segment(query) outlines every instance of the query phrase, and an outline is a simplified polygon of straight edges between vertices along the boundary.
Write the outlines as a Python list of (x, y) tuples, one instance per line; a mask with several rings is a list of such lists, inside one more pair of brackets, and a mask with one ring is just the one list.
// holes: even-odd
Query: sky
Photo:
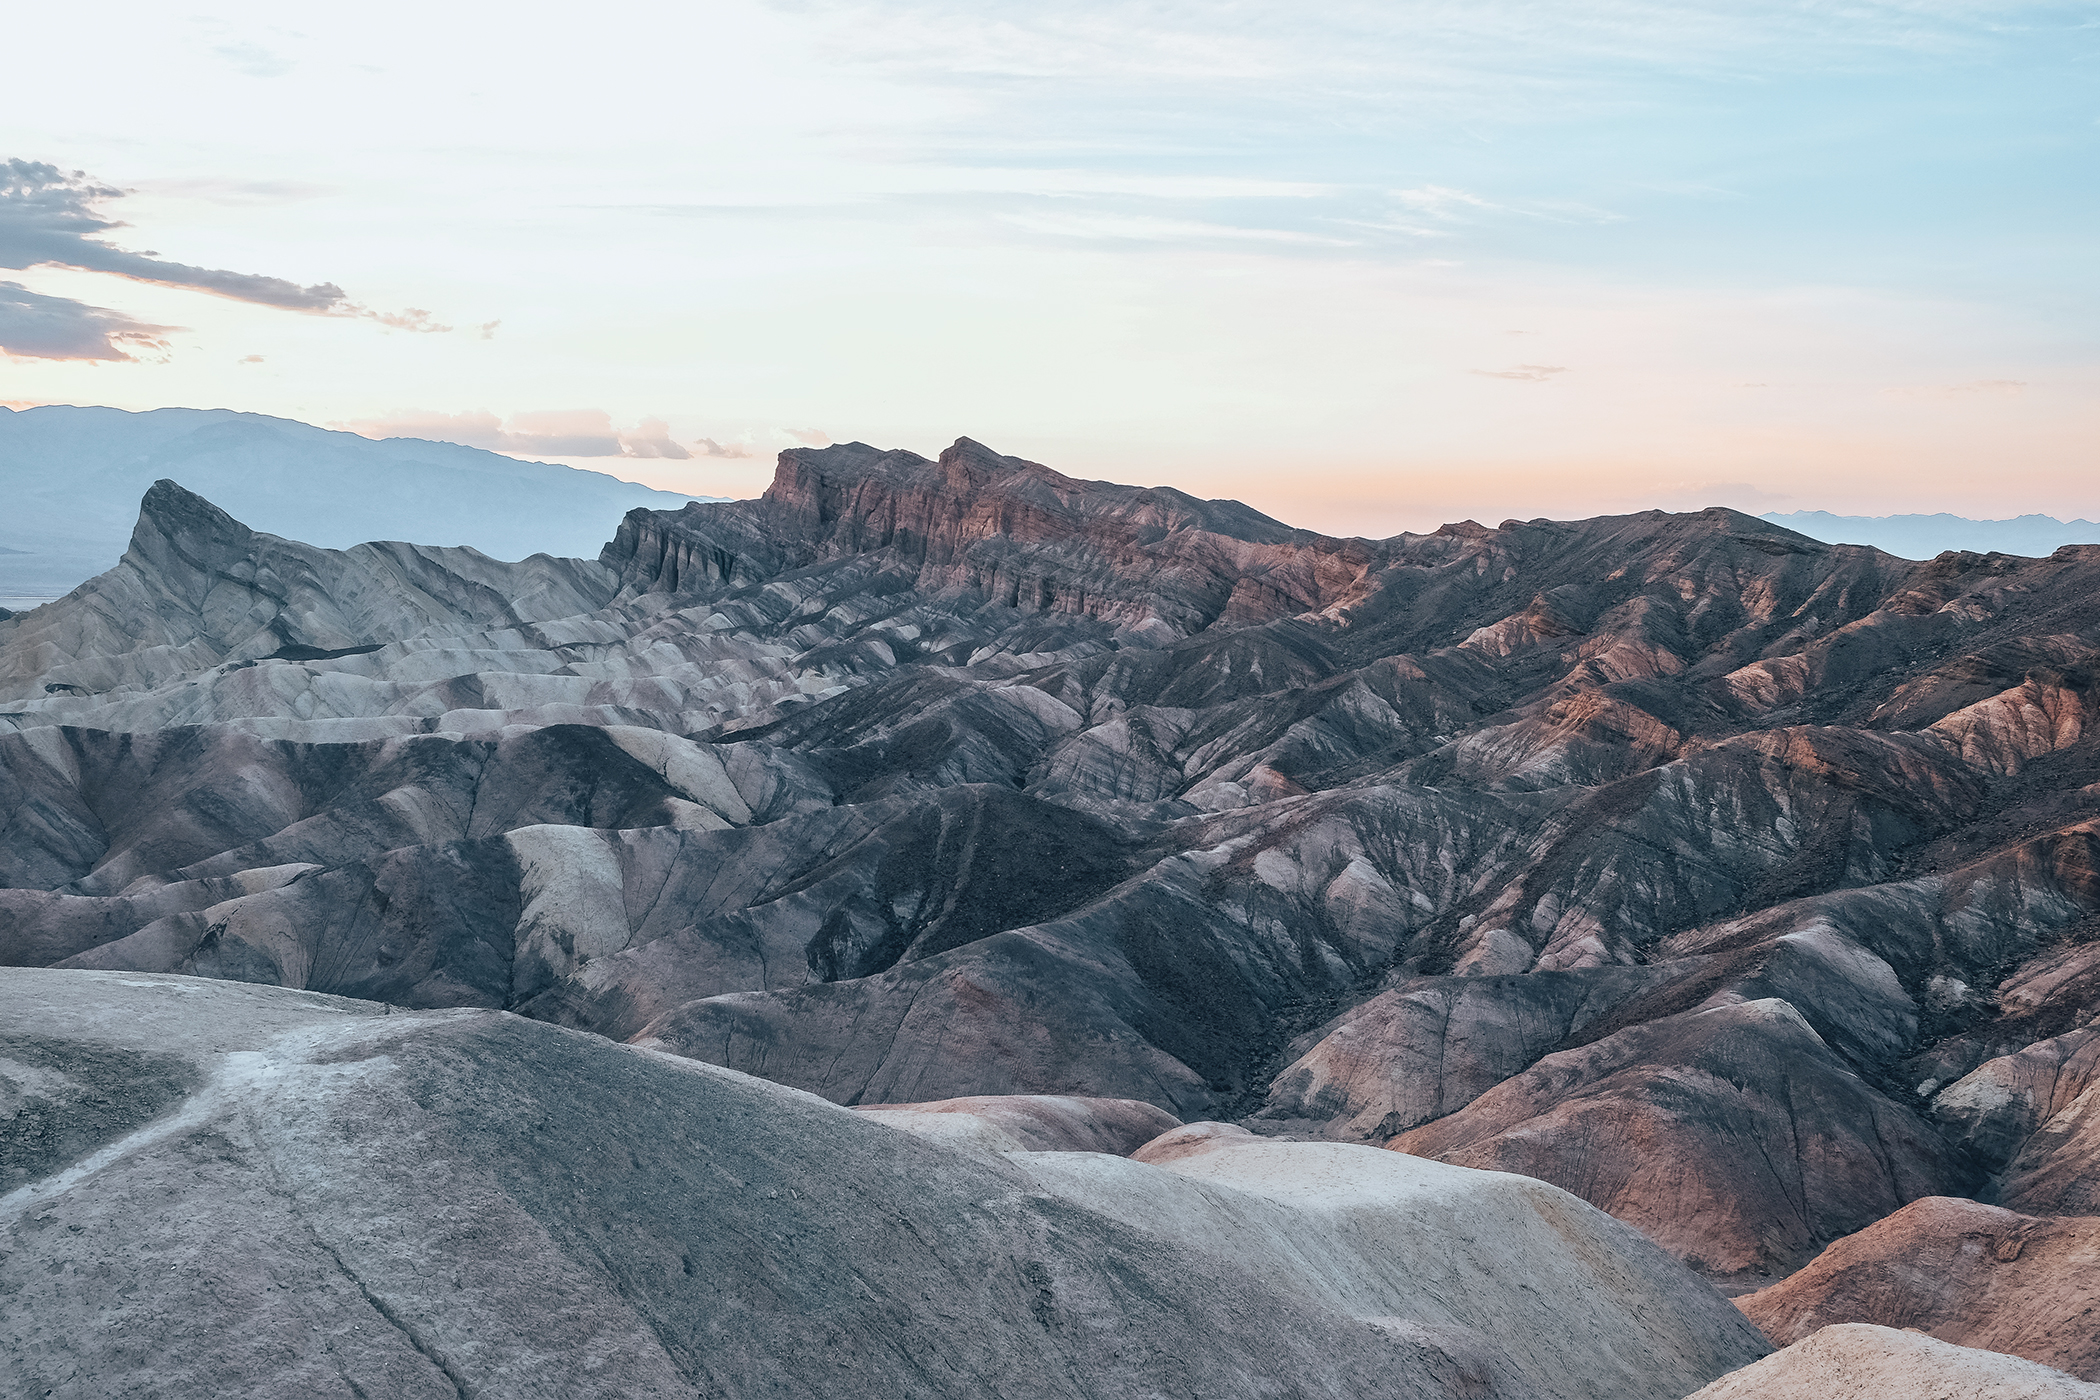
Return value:
[(20, 7), (0, 22), (14, 55), (0, 109), (0, 402), (242, 408), (366, 433), (444, 438), (704, 495), (755, 495), (782, 448), (853, 439), (932, 454), (961, 434), (1068, 473), (1240, 498), (1292, 523), (1348, 535), (1651, 508), (2100, 517), (2100, 5), (1469, 0), (1465, 3), (749, 3), (158, 5), (118, 4)]

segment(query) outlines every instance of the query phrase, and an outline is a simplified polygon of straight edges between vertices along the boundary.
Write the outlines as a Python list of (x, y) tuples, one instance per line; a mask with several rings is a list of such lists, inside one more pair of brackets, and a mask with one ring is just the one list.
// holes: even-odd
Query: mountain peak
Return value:
[(151, 524), (164, 530), (205, 528), (215, 532), (248, 534), (252, 532), (226, 512), (201, 495), (191, 491), (172, 479), (162, 478), (155, 481), (141, 499), (139, 529)]

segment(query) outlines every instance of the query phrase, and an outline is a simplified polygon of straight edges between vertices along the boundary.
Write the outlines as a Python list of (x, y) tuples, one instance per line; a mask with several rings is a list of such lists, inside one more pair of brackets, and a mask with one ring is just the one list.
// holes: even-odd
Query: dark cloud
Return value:
[(133, 361), (137, 356), (126, 351), (167, 351), (166, 335), (179, 328), (142, 323), (114, 311), (66, 298), (40, 294), (11, 281), (0, 281), (0, 353), (19, 358), (85, 361)]
[(12, 159), (0, 162), (0, 269), (24, 269), (40, 266), (59, 266), (214, 294), (241, 301), (307, 313), (372, 319), (398, 329), (439, 333), (452, 328), (435, 322), (428, 311), (379, 312), (354, 303), (341, 288), (330, 282), (305, 286), (277, 277), (192, 266), (117, 247), (100, 236), (128, 225), (104, 216), (99, 206), (122, 197), (125, 191), (97, 183), (80, 171), (67, 172), (47, 163)]
[(126, 225), (101, 216), (96, 205), (122, 196), (122, 191), (90, 181), (82, 171), (65, 172), (50, 164), (13, 159), (0, 163), (0, 268), (23, 269), (43, 265), (64, 266), (166, 285), (205, 291), (243, 301), (301, 311), (343, 314), (352, 310), (343, 290), (331, 283), (303, 287), (280, 278), (190, 266), (120, 249), (97, 236)]

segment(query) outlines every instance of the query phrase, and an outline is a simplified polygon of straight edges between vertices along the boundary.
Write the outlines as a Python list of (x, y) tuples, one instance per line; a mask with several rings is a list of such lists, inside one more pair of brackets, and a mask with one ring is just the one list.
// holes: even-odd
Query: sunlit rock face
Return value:
[(1865, 1321), (1917, 1329), (1944, 1341), (2027, 1358), (2088, 1381), (2100, 1381), (2100, 1331), (2092, 1322), (2100, 1303), (2100, 1217), (2037, 1217), (1967, 1199), (1922, 1198), (1853, 1235), (1835, 1242), (1808, 1266), (1782, 1282), (1737, 1299), (1737, 1305), (1779, 1346), (1789, 1346), (1824, 1326)]
[(595, 562), (385, 544), (324, 551), (251, 531), (171, 482), (153, 488), (122, 562), (63, 601), (0, 621), (0, 958), (18, 965), (194, 974), (430, 1008), (493, 1008), (750, 1073), (849, 1105), (914, 1105), (993, 1095), (1136, 1101), (1173, 1116), (1528, 1173), (1607, 1209), (1732, 1289), (1760, 1288), (1915, 1199), (1975, 1194), (2038, 1217), (2096, 1214), (2088, 1030), (2100, 998), (2099, 547), (1910, 562), (1717, 509), (1336, 540), (1176, 491), (1078, 481), (963, 439), (936, 460), (854, 444), (788, 452), (763, 498), (627, 515)]
[(1877, 1400), (1886, 1396), (1943, 1397), (1964, 1400), (2094, 1400), (2100, 1389), (2049, 1366), (1988, 1350), (1951, 1344), (1921, 1333), (1874, 1324), (1837, 1323), (1696, 1392), (1689, 1400)]

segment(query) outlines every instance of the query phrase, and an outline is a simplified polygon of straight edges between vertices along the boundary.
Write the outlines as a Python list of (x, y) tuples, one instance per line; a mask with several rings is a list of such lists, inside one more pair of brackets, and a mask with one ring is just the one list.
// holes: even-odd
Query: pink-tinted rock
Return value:
[(1775, 1343), (1785, 1347), (1828, 1325), (1855, 1322), (1921, 1330), (1949, 1343), (2029, 1358), (2086, 1380), (2100, 1380), (2100, 1218), (2030, 1216), (1964, 1199), (1928, 1196), (1829, 1246), (1814, 1261), (1781, 1282), (1736, 1299), (1736, 1303)]
[(1955, 1155), (1924, 1122), (1876, 1092), (1841, 1062), (1789, 1004), (1768, 1000), (1719, 1006), (1628, 1029), (1581, 1049), (1558, 1052), (1481, 1096), (1465, 1109), (1393, 1139), (1392, 1148), (1463, 1165), (1521, 1172), (1554, 1182), (1628, 1222), (1716, 1280), (1740, 1287), (1805, 1264), (1826, 1242), (1860, 1228), (1919, 1196), (1939, 1194), (1962, 1177)]
[(1146, 1142), (1129, 1154), (1134, 1160), (1153, 1165), (1164, 1165), (1218, 1151), (1273, 1140), (1255, 1134), (1239, 1125), (1212, 1121), (1184, 1124), (1171, 1129)]
[(1867, 1324), (1841, 1324), (1818, 1331), (1808, 1338), (1700, 1389), (1686, 1400), (1920, 1400), (2096, 1400), (2100, 1389), (2052, 1369), (2023, 1359), (1957, 1346), (1922, 1334)]

